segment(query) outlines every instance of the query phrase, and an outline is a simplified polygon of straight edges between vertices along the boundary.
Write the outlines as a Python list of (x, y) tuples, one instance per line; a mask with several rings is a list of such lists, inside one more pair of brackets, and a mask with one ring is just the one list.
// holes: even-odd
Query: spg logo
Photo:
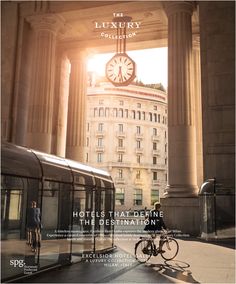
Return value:
[(20, 268), (24, 267), (25, 263), (24, 260), (20, 259), (11, 259), (10, 261), (10, 265), (16, 268), (16, 267), (20, 267)]

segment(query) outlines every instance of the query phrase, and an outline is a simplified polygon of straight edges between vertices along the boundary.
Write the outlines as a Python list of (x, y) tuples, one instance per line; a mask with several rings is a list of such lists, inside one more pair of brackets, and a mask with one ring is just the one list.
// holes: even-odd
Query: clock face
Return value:
[(106, 76), (107, 78), (113, 85), (118, 86), (126, 86), (130, 84), (134, 79), (136, 75), (135, 74), (135, 63), (127, 54), (123, 53), (121, 54), (117, 54), (112, 57), (108, 62), (106, 65)]

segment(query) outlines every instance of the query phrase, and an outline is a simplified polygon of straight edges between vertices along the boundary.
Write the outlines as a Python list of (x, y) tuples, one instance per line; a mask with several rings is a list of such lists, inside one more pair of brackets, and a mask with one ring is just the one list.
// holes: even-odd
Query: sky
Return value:
[[(146, 84), (155, 83), (161, 83), (167, 90), (167, 48), (155, 48), (153, 49), (148, 49), (132, 51), (128, 51), (127, 54), (136, 62), (137, 70), (136, 74), (137, 79), (141, 81)], [(88, 66), (87, 64), (88, 71), (96, 72), (99, 76), (105, 76), (105, 67), (106, 63), (115, 53), (110, 53), (108, 54), (98, 54), (93, 56), (88, 59)]]

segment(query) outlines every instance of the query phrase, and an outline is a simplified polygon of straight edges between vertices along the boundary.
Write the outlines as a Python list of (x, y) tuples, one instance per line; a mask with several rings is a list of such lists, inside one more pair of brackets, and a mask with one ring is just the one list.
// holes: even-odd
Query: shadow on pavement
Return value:
[[(196, 238), (185, 238), (187, 239), (183, 239), (181, 240), (188, 241), (195, 241), (203, 243), (211, 244), (228, 248), (233, 249), (235, 249), (235, 238), (216, 239), (204, 240), (206, 239)], [(178, 239), (177, 237), (176, 239)]]
[(187, 263), (182, 261), (176, 260), (172, 260), (170, 261), (165, 261), (165, 264), (146, 264), (147, 267), (151, 267), (162, 275), (168, 276), (176, 279), (179, 280), (183, 281), (187, 283), (201, 283), (199, 282), (193, 278), (192, 273), (188, 268), (191, 266)]

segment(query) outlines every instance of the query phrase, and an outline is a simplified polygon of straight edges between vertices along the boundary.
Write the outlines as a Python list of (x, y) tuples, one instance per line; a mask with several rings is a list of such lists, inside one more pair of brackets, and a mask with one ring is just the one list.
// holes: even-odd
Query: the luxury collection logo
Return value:
[[(111, 32), (107, 32), (103, 31), (100, 34), (101, 37), (116, 40), (118, 39), (131, 38), (137, 35), (137, 30), (140, 29), (141, 23), (142, 22), (137, 22), (131, 21), (131, 17), (127, 17), (122, 13), (113, 13), (113, 17), (114, 17), (113, 21), (109, 22), (97, 22), (99, 21), (94, 22), (94, 26), (96, 30), (99, 29), (111, 30)], [(119, 29), (125, 29), (126, 27), (126, 33), (124, 34), (118, 34), (115, 32)]]

